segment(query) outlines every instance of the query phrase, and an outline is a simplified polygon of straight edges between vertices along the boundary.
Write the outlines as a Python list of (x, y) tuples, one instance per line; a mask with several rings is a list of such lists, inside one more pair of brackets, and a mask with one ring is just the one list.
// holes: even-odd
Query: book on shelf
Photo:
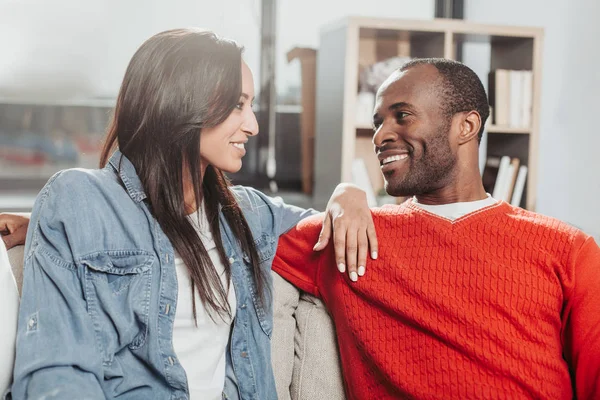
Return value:
[(518, 158), (512, 158), (508, 169), (507, 178), (507, 187), (505, 188), (503, 200), (507, 202), (511, 201), (512, 194), (514, 190), (517, 177), (519, 169), (520, 161)]
[(489, 90), (489, 101), (493, 111), (492, 118), (494, 124), (498, 126), (502, 126), (514, 128), (530, 128), (532, 121), (533, 85), (533, 76), (532, 71), (524, 70), (514, 70), (498, 69), (490, 72), (488, 84)]
[(521, 118), (522, 126), (526, 127), (530, 127), (532, 123), (532, 119), (533, 89), (533, 75), (532, 71), (521, 71), (522, 75), (522, 95), (521, 99), (522, 103), (521, 107)]
[(510, 85), (508, 100), (509, 113), (508, 126), (513, 127), (522, 127), (522, 116), (523, 114), (522, 110), (523, 76), (521, 71), (511, 70), (508, 73), (509, 87)]
[(511, 205), (516, 206), (520, 206), (522, 197), (524, 191), (526, 179), (528, 168), (525, 164), (519, 167), (518, 174), (516, 180), (514, 189), (511, 200)]
[(506, 196), (505, 194), (508, 189), (509, 184), (508, 182), (510, 178), (510, 163), (511, 159), (507, 155), (500, 158), (498, 173), (492, 193), (492, 197), (499, 200), (503, 200)]
[(487, 193), (493, 193), (494, 188), (495, 184), (498, 174), (500, 163), (500, 157), (494, 156), (488, 156), (486, 160), (485, 166), (482, 175), (482, 180), (484, 188)]
[(514, 205), (519, 206), (524, 192), (526, 173), (527, 175), (527, 166), (521, 165), (520, 158), (505, 156), (496, 156), (492, 155), (487, 158), (484, 170), (482, 176), (482, 180), (484, 188), (487, 193), (491, 193), (493, 198), (509, 202)]

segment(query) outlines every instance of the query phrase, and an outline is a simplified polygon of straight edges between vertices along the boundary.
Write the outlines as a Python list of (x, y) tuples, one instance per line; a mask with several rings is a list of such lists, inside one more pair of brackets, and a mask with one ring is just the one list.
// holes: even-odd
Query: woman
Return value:
[[(248, 138), (258, 133), (258, 126), (250, 105), (254, 96), (252, 74), (241, 58), (242, 49), (234, 43), (200, 30), (171, 30), (152, 37), (138, 49), (127, 68), (102, 156), (100, 170), (65, 170), (53, 176), (40, 193), (33, 210), (27, 238), (23, 293), (20, 306), (13, 398), (40, 398), (197, 399), (239, 398), (246, 399), (276, 399), (270, 356), (272, 318), (270, 266), (279, 236), (312, 212), (286, 205), (248, 187), (230, 187), (222, 172), (238, 172)], [(369, 212), (365, 202), (362, 211), (344, 210), (359, 216)], [(350, 201), (353, 195), (341, 195), (343, 202)], [(348, 237), (356, 241), (357, 232), (348, 232)]]

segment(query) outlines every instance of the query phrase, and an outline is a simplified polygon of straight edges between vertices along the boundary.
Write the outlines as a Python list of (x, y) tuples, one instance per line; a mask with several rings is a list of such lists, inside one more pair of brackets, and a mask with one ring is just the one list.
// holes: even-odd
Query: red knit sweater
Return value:
[(467, 215), (453, 222), (422, 210), (409, 201), (403, 205), (372, 210), (379, 241), (379, 260), (368, 262), (366, 275), (354, 283), (336, 269), (332, 246), (319, 254), (311, 249), (319, 233), (321, 218), (317, 216), (303, 221), (280, 239), (274, 270), (300, 288), (322, 298), (332, 315), (336, 328), (347, 394), (352, 399), (418, 398), (423, 399), (572, 399), (600, 399), (600, 250), (592, 238), (561, 222), (501, 203)]

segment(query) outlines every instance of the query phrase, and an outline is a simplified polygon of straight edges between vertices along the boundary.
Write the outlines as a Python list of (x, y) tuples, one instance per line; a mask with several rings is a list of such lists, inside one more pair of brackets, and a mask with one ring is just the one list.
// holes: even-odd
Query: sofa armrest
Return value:
[(315, 399), (342, 400), (346, 398), (344, 390), (343, 379), (334, 324), (325, 306), (321, 300), (307, 293), (302, 293), (295, 315), (297, 324), (294, 343), (295, 347), (295, 356), (292, 383), (290, 390), (292, 400), (311, 400)]
[(23, 280), (24, 253), (25, 246), (21, 245), (20, 246), (16, 246), (8, 250), (8, 256), (14, 278), (17, 285), (18, 291), (20, 296)]
[(279, 400), (312, 400), (316, 399), (341, 400), (345, 399), (343, 383), (334, 325), (323, 303), (318, 299), (297, 289), (273, 271), (274, 289), (274, 323), (272, 341), (272, 361)]
[(300, 294), (299, 290), (292, 285), (275, 272), (272, 271), (274, 292), (274, 301), (273, 310), (274, 316), (273, 327), (273, 331), (271, 339), (271, 345), (272, 363), (275, 379), (276, 388), (279, 400), (291, 400), (290, 393), (290, 389), (294, 365), (294, 339), (296, 328), (296, 321), (294, 316), (298, 305)]

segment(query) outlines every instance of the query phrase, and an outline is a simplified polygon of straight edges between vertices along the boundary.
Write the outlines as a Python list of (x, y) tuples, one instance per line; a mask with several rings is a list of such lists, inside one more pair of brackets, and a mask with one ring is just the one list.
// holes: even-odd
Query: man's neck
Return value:
[(468, 202), (486, 199), (487, 195), (483, 186), (479, 175), (476, 176), (469, 179), (463, 179), (450, 185), (447, 185), (437, 190), (425, 194), (415, 195), (416, 198), (419, 203), (427, 205), (439, 205), (463, 202)]

